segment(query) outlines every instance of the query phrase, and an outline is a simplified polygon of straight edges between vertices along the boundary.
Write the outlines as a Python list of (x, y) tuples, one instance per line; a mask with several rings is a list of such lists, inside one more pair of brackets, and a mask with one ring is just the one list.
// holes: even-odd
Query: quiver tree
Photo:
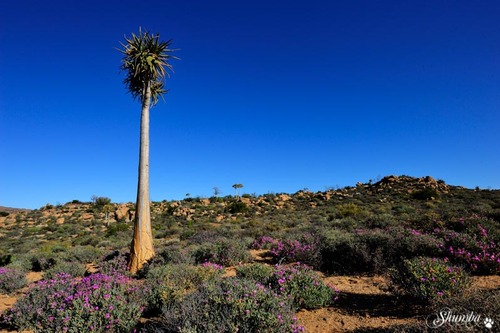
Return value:
[(112, 213), (113, 207), (114, 209), (113, 205), (109, 204), (107, 204), (103, 206), (102, 211), (104, 212), (105, 216), (105, 222), (109, 227), (109, 215), (111, 211)]
[(217, 187), (213, 187), (214, 197), (217, 198), (220, 193), (221, 195), (221, 192), (219, 188)]
[(236, 198), (239, 199), (239, 189), (240, 189), (244, 187), (243, 184), (237, 183), (238, 184), (234, 184), (231, 186), (235, 189), (236, 193)]
[(143, 264), (155, 255), (151, 228), (149, 182), (149, 108), (158, 102), (159, 97), (163, 97), (167, 91), (164, 85), (165, 78), (169, 75), (168, 70), (173, 71), (169, 59), (178, 59), (170, 54), (175, 50), (170, 49), (171, 40), (161, 41), (159, 34), (151, 34), (147, 31), (140, 29), (138, 35), (132, 34), (131, 38), (125, 37), (125, 41), (122, 45), (123, 49), (120, 50), (123, 55), (121, 70), (126, 72), (124, 83), (134, 99), (138, 99), (141, 104), (140, 144), (138, 182), (135, 221), (134, 219), (134, 231), (128, 268), (133, 273), (142, 268)]
[(109, 223), (109, 214), (112, 210), (113, 209), (113, 205), (111, 203), (111, 199), (107, 197), (99, 197), (95, 195), (94, 194), (91, 198), (92, 201), (96, 211), (99, 212), (103, 212), (105, 215), (105, 222), (107, 226)]

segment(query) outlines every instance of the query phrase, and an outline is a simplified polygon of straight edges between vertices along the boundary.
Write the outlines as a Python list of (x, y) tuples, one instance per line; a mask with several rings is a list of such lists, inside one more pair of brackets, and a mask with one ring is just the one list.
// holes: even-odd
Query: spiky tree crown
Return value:
[(159, 34), (154, 35), (140, 28), (138, 35), (132, 34), (131, 38), (125, 37), (125, 43), (120, 44), (124, 47), (119, 51), (124, 55), (120, 69), (126, 72), (125, 85), (134, 98), (140, 98), (141, 103), (145, 97), (147, 84), (150, 83), (152, 104), (156, 104), (160, 95), (162, 98), (167, 91), (164, 86), (164, 79), (169, 76), (169, 71), (173, 72), (173, 68), (169, 61), (171, 59), (179, 59), (171, 54), (174, 50), (169, 48), (173, 40), (161, 41)]

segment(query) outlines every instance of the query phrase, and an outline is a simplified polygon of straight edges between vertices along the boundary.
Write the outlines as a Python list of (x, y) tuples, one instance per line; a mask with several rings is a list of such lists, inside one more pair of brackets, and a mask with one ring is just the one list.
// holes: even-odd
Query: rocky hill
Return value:
[[(400, 195), (404, 197), (424, 190), (436, 195), (449, 193), (450, 186), (441, 181), (436, 180), (431, 177), (416, 178), (407, 176), (388, 176), (375, 183), (357, 183), (355, 187), (346, 187), (341, 189), (313, 192), (306, 190), (299, 191), (294, 194), (270, 194), (259, 196), (244, 195), (238, 198), (230, 196), (219, 198), (190, 198), (179, 201), (172, 201), (152, 202), (152, 211), (157, 214), (171, 213), (173, 216), (186, 218), (189, 222), (195, 215), (212, 216), (218, 222), (224, 219), (230, 219), (239, 213), (226, 209), (235, 199), (245, 205), (247, 209), (254, 211), (257, 215), (276, 210), (287, 209), (297, 209), (300, 205), (313, 208), (323, 201), (329, 201), (333, 198), (340, 200), (361, 195), (380, 197), (382, 201), (390, 196)], [(47, 205), (35, 210), (6, 207), (0, 206), (0, 227), (6, 227), (20, 220), (26, 225), (54, 222), (61, 224), (68, 220), (92, 221), (105, 219), (105, 214), (88, 202), (75, 201), (60, 205)], [(108, 219), (110, 223), (120, 221), (130, 222), (134, 215), (134, 203), (114, 203), (112, 211)], [(458, 189), (464, 189), (461, 187), (451, 187)], [(435, 200), (434, 196), (428, 199)]]
[[(358, 182), (355, 187), (349, 187), (316, 192), (301, 190), (293, 194), (269, 194), (258, 196), (244, 195), (238, 198), (231, 196), (216, 198), (190, 198), (179, 201), (172, 201), (152, 202), (152, 212), (156, 214), (170, 214), (176, 217), (182, 217), (189, 221), (195, 217), (210, 216), (217, 222), (227, 219), (233, 219), (244, 211), (251, 211), (257, 215), (263, 214), (273, 211), (285, 209), (295, 210), (300, 209), (314, 208), (323, 203), (332, 201), (336, 202), (345, 201), (361, 196), (375, 198), (380, 201), (408, 200), (412, 198), (433, 201), (444, 195), (453, 196), (461, 191), (470, 192), (475, 191), (459, 186), (448, 185), (442, 180), (437, 180), (429, 176), (420, 178), (405, 176), (395, 176), (391, 175), (383, 178), (377, 182), (362, 183)], [(4, 207), (0, 206), (0, 213), (5, 216), (0, 216), (0, 227), (6, 227), (21, 220), (24, 225), (30, 225), (53, 222), (61, 224), (69, 220), (90, 221), (105, 220), (105, 213), (94, 207), (91, 203), (74, 201), (61, 205), (47, 205), (39, 209), (33, 210)], [(107, 222), (111, 223), (119, 221), (128, 222), (133, 221), (134, 211), (134, 203), (114, 203), (112, 211)], [(238, 207), (231, 207), (235, 201), (243, 203)]]

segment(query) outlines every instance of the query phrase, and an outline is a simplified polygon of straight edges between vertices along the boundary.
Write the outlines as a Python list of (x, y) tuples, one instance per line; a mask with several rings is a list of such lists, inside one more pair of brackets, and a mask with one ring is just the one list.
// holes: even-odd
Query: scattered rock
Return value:
[(96, 265), (92, 263), (90, 263), (85, 265), (86, 269), (86, 271), (85, 275), (95, 274), (95, 273), (99, 272), (99, 267)]
[(94, 219), (94, 215), (89, 213), (84, 213), (81, 215), (81, 219), (84, 220), (90, 220)]
[(194, 209), (192, 209), (188, 207), (178, 207), (173, 213), (174, 216), (186, 217), (195, 213), (197, 211)]
[(281, 195), (277, 195), (276, 199), (280, 201), (288, 201), (292, 199), (289, 195), (283, 194), (279, 194)]
[(114, 214), (115, 216), (115, 220), (117, 221), (124, 220), (127, 222), (131, 221), (132, 219), (131, 213), (130, 212), (130, 208), (125, 204), (121, 204), (120, 206), (119, 204)]
[(240, 200), (242, 202), (248, 205), (250, 205), (252, 203), (250, 198), (241, 197)]

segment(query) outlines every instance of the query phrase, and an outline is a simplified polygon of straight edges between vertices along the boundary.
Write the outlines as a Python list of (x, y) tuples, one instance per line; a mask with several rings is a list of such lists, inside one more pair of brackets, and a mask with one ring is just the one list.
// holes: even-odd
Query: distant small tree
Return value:
[(213, 187), (214, 197), (217, 198), (221, 192), (219, 188), (217, 187)]
[(105, 219), (106, 223), (108, 223), (109, 217), (109, 213), (112, 211), (113, 207), (111, 204), (111, 199), (107, 197), (100, 197), (93, 195), (91, 199), (95, 208), (98, 212), (104, 212), (105, 214)]
[(109, 225), (109, 213), (113, 210), (113, 206), (110, 204), (105, 204), (102, 209), (105, 214), (105, 219), (106, 225)]
[(111, 199), (107, 197), (96, 197), (94, 201), (94, 205), (97, 207), (101, 210), (105, 207), (104, 206), (108, 205), (111, 203)]
[(236, 194), (236, 198), (239, 198), (240, 195), (239, 190), (240, 189), (244, 187), (244, 185), (239, 183), (235, 183), (237, 184), (233, 184), (232, 186), (235, 190)]

